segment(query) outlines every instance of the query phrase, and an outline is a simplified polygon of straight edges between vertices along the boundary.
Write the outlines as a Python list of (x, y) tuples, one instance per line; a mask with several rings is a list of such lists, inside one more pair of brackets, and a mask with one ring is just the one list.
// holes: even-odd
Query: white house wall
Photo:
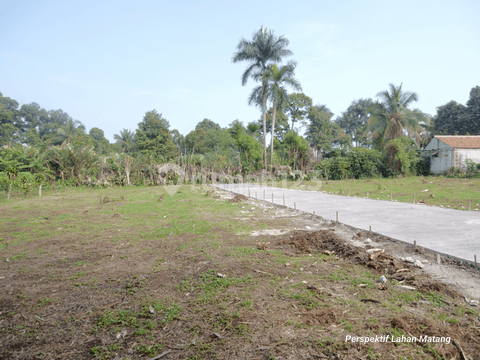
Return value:
[(465, 162), (468, 158), (469, 159), (476, 163), (480, 163), (480, 149), (454, 149), (453, 154), (453, 166), (457, 168), (464, 169), (465, 167)]

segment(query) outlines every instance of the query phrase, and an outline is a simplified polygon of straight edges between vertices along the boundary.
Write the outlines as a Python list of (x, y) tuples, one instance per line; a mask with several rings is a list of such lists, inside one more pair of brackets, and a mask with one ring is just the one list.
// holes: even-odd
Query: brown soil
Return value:
[(245, 196), (240, 194), (239, 195), (235, 195), (231, 200), (231, 202), (241, 202), (246, 201), (249, 199)]

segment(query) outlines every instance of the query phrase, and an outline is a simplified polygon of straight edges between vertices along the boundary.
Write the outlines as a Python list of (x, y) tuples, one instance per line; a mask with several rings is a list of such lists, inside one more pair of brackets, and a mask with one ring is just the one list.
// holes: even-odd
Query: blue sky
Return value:
[(305, 94), (313, 98), (314, 103), (326, 104), (338, 117), (354, 99), (371, 97), (387, 88), (389, 83), (402, 84), (404, 90), (417, 92), (419, 100), (414, 106), (434, 116), (437, 107), (453, 99), (465, 105), (471, 88), (480, 84), (480, 1), (368, 1), (178, 1), (40, 1), (3, 0), (0, 19), (0, 92), (22, 104), (36, 102), (46, 109), (61, 109), (90, 128), (100, 127), (110, 141), (123, 128), (135, 130), (146, 112), (155, 109), (185, 136), (205, 117), (225, 127), (237, 118), (246, 124), (261, 117), (259, 109), (248, 106), (247, 97), (255, 83), (250, 80), (244, 88), (239, 78), (248, 63), (232, 63), (231, 58), (241, 37), (250, 39), (253, 32), (263, 26), (289, 39), (293, 56), (289, 58), (298, 62), (296, 77), (301, 83)]

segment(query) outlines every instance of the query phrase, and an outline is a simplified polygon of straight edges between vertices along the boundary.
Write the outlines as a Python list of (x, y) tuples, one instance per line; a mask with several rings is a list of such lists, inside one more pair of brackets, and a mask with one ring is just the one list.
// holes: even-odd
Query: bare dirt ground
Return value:
[[(351, 359), (480, 359), (480, 330), (478, 308), (465, 301), (480, 298), (479, 274), (469, 267), (443, 258), (439, 266), (434, 255), (389, 240), (381, 235), (362, 232), (306, 214), (218, 191), (186, 187), (172, 197), (152, 189), (109, 190), (99, 194), (67, 192), (32, 201), (24, 200), (1, 205), (0, 212), (6, 214), (0, 226), (0, 287), (0, 359)], [(389, 341), (352, 342), (347, 337), (389, 337)], [(401, 259), (408, 257), (421, 261), (424, 267), (419, 268)]]

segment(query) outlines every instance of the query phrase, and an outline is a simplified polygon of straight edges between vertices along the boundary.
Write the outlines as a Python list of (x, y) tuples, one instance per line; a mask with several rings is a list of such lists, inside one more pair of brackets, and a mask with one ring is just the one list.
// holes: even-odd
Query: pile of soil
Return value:
[(325, 251), (325, 250), (347, 258), (356, 256), (359, 254), (359, 250), (351, 245), (348, 244), (331, 230), (320, 230), (312, 232), (302, 231), (296, 231), (279, 241), (279, 244), (291, 244), (297, 251), (297, 253), (311, 253), (315, 251), (320, 252)]
[(231, 199), (231, 203), (232, 202), (236, 203), (239, 202), (247, 201), (249, 199), (245, 196), (240, 194), (236, 195)]

